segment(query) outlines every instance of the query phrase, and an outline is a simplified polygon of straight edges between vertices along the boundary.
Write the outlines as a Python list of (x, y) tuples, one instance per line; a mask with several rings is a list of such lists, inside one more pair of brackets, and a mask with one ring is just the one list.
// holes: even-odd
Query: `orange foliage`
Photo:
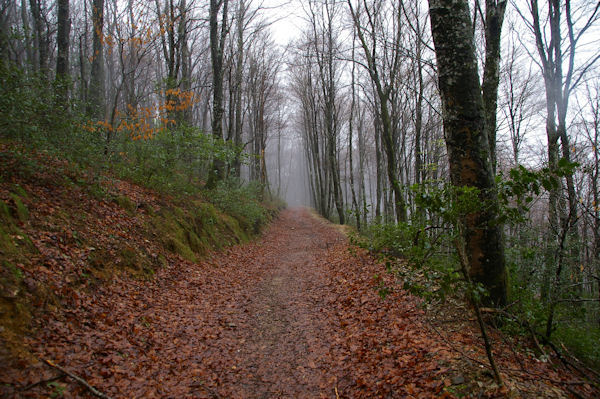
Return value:
[(115, 126), (106, 120), (94, 121), (90, 121), (81, 128), (91, 132), (96, 132), (127, 133), (132, 140), (135, 141), (142, 139), (146, 140), (151, 139), (157, 134), (163, 132), (170, 126), (176, 126), (176, 121), (170, 117), (173, 112), (181, 112), (190, 108), (198, 101), (193, 91), (184, 91), (178, 88), (176, 89), (168, 89), (162, 93), (166, 101), (159, 104), (136, 108), (128, 103), (126, 114), (117, 111), (117, 118), (118, 122)]

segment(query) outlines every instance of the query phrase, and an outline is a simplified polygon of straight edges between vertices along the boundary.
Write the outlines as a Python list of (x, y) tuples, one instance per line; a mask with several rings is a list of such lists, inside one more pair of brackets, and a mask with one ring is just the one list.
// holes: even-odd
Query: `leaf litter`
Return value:
[[(541, 364), (532, 358), (518, 359), (551, 378), (542, 382), (515, 375), (509, 380), (510, 390), (495, 387), (478, 365), (466, 365), (453, 347), (459, 345), (474, 356), (485, 359), (473, 326), (463, 325), (464, 331), (442, 331), (447, 340), (441, 339), (429, 326), (419, 299), (395, 289), (382, 300), (377, 291), (382, 279), (391, 285), (394, 281), (369, 254), (359, 249), (350, 250), (345, 236), (329, 224), (313, 216), (305, 209), (284, 210), (259, 241), (212, 254), (197, 264), (180, 259), (161, 268), (150, 282), (117, 274), (110, 284), (73, 294), (68, 305), (40, 316), (36, 334), (28, 339), (28, 344), (38, 361), (19, 368), (0, 367), (0, 382), (26, 387), (42, 380), (56, 380), (56, 372), (44, 365), (42, 359), (48, 359), (82, 378), (100, 391), (114, 398), (420, 398), (454, 397), (457, 390), (453, 388), (469, 379), (471, 393), (476, 397), (529, 396), (566, 397), (559, 383), (573, 379), (545, 362)], [(5, 389), (6, 396), (29, 398), (48, 397), (49, 390), (59, 387), (62, 398), (90, 397), (85, 388), (62, 377), (59, 383), (40, 384), (23, 391)], [(501, 366), (513, 365), (518, 361), (507, 355), (500, 359)], [(590, 386), (583, 388), (583, 394), (594, 392)], [(509, 352), (499, 345), (497, 351)]]

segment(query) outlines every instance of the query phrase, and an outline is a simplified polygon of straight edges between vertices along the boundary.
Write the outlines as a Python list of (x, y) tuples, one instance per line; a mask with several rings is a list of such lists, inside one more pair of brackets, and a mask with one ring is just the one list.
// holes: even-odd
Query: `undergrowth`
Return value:
[[(101, 128), (89, 129), (90, 121), (84, 111), (84, 106), (76, 101), (59, 105), (46, 79), (0, 63), (0, 234), (0, 337), (14, 353), (24, 350), (22, 339), (31, 326), (32, 313), (42, 310), (51, 311), (77, 295), (72, 293), (79, 289), (91, 289), (122, 272), (133, 278), (152, 278), (158, 268), (181, 259), (194, 262), (211, 251), (246, 241), (259, 232), (281, 207), (281, 203), (269, 196), (265, 187), (228, 179), (212, 190), (204, 189), (208, 169), (215, 157), (228, 164), (240, 150), (192, 127), (176, 126), (158, 130), (151, 138), (136, 140), (127, 132), (116, 133)], [(150, 190), (154, 204), (130, 196), (130, 190), (116, 188), (122, 180)], [(36, 250), (41, 245), (61, 254), (49, 259), (53, 267), (43, 264), (50, 258)], [(50, 244), (43, 240), (33, 243), (32, 236), (41, 232), (50, 236)], [(35, 196), (25, 190), (26, 186), (45, 191)], [(69, 269), (65, 264), (77, 259), (81, 261)], [(42, 207), (46, 212), (32, 216)]]
[[(4, 117), (0, 121), (0, 139), (16, 140), (29, 150), (34, 149), (68, 161), (64, 167), (77, 169), (73, 179), (75, 184), (87, 185), (94, 194), (101, 197), (106, 194), (102, 189), (103, 181), (113, 178), (124, 179), (166, 195), (177, 197), (198, 196), (206, 198), (221, 210), (238, 219), (243, 229), (256, 233), (268, 220), (268, 209), (282, 208), (281, 200), (273, 199), (258, 183), (244, 184), (235, 179), (228, 179), (209, 192), (203, 187), (213, 160), (218, 159), (227, 165), (240, 155), (242, 162), (248, 161), (239, 149), (229, 143), (218, 140), (196, 128), (183, 125), (157, 129), (154, 134), (143, 139), (135, 137), (135, 132), (117, 131), (112, 128), (94, 124), (85, 114), (83, 104), (73, 100), (68, 104), (59, 105), (45, 77), (26, 73), (19, 67), (0, 64), (0, 111)], [(36, 160), (19, 151), (15, 151), (11, 156), (20, 158), (19, 168), (15, 168), (14, 173), (25, 174), (44, 166), (36, 164)]]
[[(593, 368), (600, 369), (600, 334), (597, 292), (582, 290), (582, 276), (576, 273), (584, 268), (578, 261), (575, 244), (566, 239), (563, 248), (558, 248), (552, 239), (543, 239), (545, 233), (524, 218), (531, 197), (552, 186), (555, 182), (548, 171), (530, 172), (521, 167), (499, 182), (501, 207), (498, 220), (511, 235), (507, 240), (506, 257), (509, 280), (509, 306), (501, 311), (506, 313), (494, 319), (495, 324), (506, 332), (531, 339), (532, 330), (540, 343), (549, 343)], [(463, 295), (471, 290), (478, 297), (483, 298), (487, 294), (481, 286), (469, 287), (459, 273), (460, 265), (455, 249), (458, 232), (455, 222), (458, 218), (480, 208), (475, 193), (447, 185), (427, 184), (411, 187), (411, 193), (422, 215), (413, 215), (413, 220), (406, 223), (380, 223), (375, 221), (351, 238), (354, 243), (378, 255), (402, 288), (425, 299), (425, 303), (442, 302), (449, 296)], [(563, 162), (558, 174), (567, 172), (572, 166)], [(564, 251), (559, 265), (555, 264), (555, 255), (560, 250)], [(394, 287), (379, 287), (381, 293)], [(430, 219), (426, 221), (422, 213), (428, 214)], [(542, 359), (546, 353), (537, 353)]]

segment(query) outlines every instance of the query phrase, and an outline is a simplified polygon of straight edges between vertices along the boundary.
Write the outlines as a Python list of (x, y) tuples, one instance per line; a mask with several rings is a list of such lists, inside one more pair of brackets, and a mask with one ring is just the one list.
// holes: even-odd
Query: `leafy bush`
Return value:
[(573, 355), (589, 364), (597, 369), (600, 369), (600, 347), (597, 342), (600, 342), (600, 328), (594, 325), (579, 322), (579, 323), (560, 324), (555, 333), (555, 339), (561, 342), (572, 351)]
[(254, 182), (244, 185), (237, 179), (228, 179), (219, 183), (216, 188), (207, 193), (208, 200), (221, 210), (237, 219), (244, 230), (258, 233), (260, 229), (269, 219), (269, 214), (261, 204), (264, 189), (258, 182)]
[(198, 129), (183, 127), (176, 129), (159, 131), (152, 139), (144, 140), (131, 140), (128, 135), (123, 135), (112, 147), (113, 162), (111, 166), (118, 176), (165, 193), (174, 193), (187, 195), (196, 194), (200, 191), (206, 172), (214, 156), (226, 162), (230, 162), (235, 155), (235, 150), (232, 145), (215, 141), (211, 136), (204, 134)]
[[(439, 223), (435, 225), (426, 222), (422, 214), (414, 216), (411, 222), (395, 224), (391, 223), (374, 223), (369, 226), (362, 237), (353, 237), (356, 244), (380, 255), (386, 263), (388, 270), (393, 271), (401, 281), (404, 289), (427, 300), (442, 300), (450, 293), (463, 286), (458, 260), (452, 248), (454, 239), (458, 237), (456, 226), (460, 217), (481, 207), (476, 190), (471, 188), (457, 188), (449, 184), (441, 185), (436, 182), (430, 182), (425, 184), (412, 186), (411, 191), (418, 209), (422, 212), (426, 212)], [(406, 264), (399, 267), (394, 258), (405, 258)]]
[[(55, 97), (54, 90), (45, 77), (26, 73), (19, 67), (0, 63), (0, 112), (3, 117), (0, 121), (0, 137), (21, 141), (27, 149), (35, 149), (70, 161), (64, 168), (72, 168), (74, 164), (77, 170), (64, 172), (70, 176), (65, 183), (84, 185), (99, 195), (104, 195), (101, 182), (111, 175), (134, 182), (162, 193), (179, 196), (204, 195), (212, 202), (225, 212), (235, 217), (246, 231), (257, 231), (267, 220), (269, 215), (262, 205), (264, 189), (260, 185), (252, 183), (245, 187), (237, 180), (227, 180), (209, 192), (205, 192), (204, 183), (213, 160), (217, 159), (228, 165), (243, 151), (232, 144), (218, 140), (196, 128), (172, 123), (156, 124), (153, 118), (148, 119), (149, 133), (141, 135), (136, 130), (136, 123), (126, 123), (126, 119), (112, 123), (105, 121), (91, 121), (84, 114), (85, 105), (75, 102), (64, 104)], [(281, 206), (276, 200), (267, 198), (275, 209)], [(242, 154), (241, 161), (246, 162), (247, 158)], [(20, 167), (15, 173), (23, 173)]]

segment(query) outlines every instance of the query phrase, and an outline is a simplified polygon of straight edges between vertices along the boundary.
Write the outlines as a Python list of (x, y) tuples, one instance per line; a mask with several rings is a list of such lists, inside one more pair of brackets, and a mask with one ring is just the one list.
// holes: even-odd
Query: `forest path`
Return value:
[[(163, 268), (151, 282), (117, 278), (113, 283), (84, 298), (78, 298), (78, 306), (57, 319), (48, 320), (37, 338), (31, 342), (39, 358), (50, 359), (76, 373), (113, 398), (355, 398), (420, 396), (438, 397), (447, 376), (448, 349), (428, 335), (415, 299), (397, 290), (382, 301), (377, 292), (383, 270), (366, 253), (351, 254), (346, 239), (337, 229), (303, 209), (285, 210), (257, 242), (235, 247), (211, 257), (198, 264), (184, 263)], [(52, 377), (54, 372), (42, 365), (29, 371), (31, 381)], [(64, 397), (80, 397), (88, 395), (82, 387), (68, 382)]]

